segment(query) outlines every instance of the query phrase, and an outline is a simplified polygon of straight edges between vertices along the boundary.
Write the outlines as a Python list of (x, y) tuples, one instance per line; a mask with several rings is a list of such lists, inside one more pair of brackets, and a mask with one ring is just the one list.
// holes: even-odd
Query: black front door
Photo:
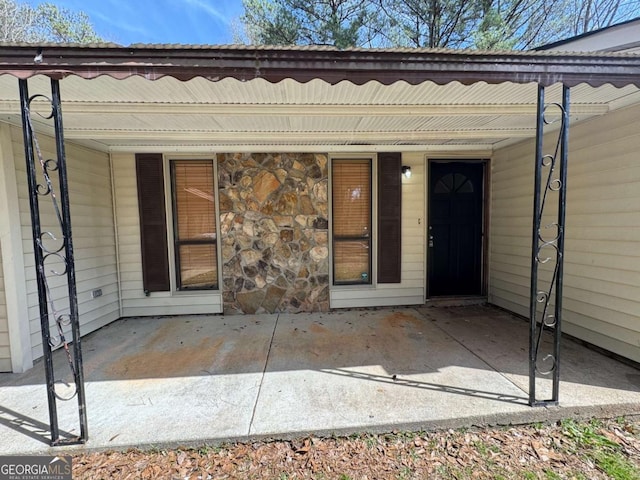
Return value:
[(448, 162), (430, 161), (428, 256), (429, 275), (428, 282), (428, 296), (480, 295), (482, 291), (483, 208), (483, 184), (484, 162)]

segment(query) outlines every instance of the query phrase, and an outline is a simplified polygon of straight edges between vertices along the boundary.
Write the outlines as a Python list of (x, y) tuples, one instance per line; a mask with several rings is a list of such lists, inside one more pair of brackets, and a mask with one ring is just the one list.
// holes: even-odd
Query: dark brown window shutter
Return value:
[(378, 155), (378, 283), (401, 283), (401, 207), (402, 189), (401, 168), (402, 159), (400, 153), (383, 153)]
[(145, 292), (170, 291), (166, 215), (163, 169), (163, 159), (161, 154), (136, 154), (136, 166), (139, 214), (140, 218), (143, 283)]

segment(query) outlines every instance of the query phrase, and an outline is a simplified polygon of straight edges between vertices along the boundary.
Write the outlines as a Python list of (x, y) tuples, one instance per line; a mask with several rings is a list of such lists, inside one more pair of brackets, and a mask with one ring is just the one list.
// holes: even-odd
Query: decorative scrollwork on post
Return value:
[[(532, 244), (530, 322), (530, 355), (529, 359), (530, 375), (529, 404), (534, 405), (558, 404), (563, 269), (566, 199), (566, 177), (569, 113), (569, 89), (563, 86), (563, 102), (544, 105), (544, 86), (538, 86), (538, 111), (536, 141), (536, 155)], [(552, 377), (551, 399), (539, 400), (536, 391), (538, 377)], [(544, 128), (557, 123), (557, 136), (553, 144), (553, 152), (543, 155), (544, 139)], [(551, 213), (548, 207), (551, 203), (555, 203), (557, 210)], [(544, 279), (539, 273), (539, 266), (544, 266)], [(549, 215), (555, 215), (554, 220), (545, 222)], [(552, 341), (547, 341), (547, 337), (551, 337)]]
[[(26, 80), (19, 80), (22, 114), (22, 121), (27, 171), (38, 295), (51, 433), (51, 445), (58, 445), (84, 443), (87, 438), (87, 425), (75, 275), (67, 177), (58, 81), (51, 79), (52, 97), (40, 94), (29, 96)], [(56, 158), (45, 159), (34, 128), (32, 105), (36, 100), (50, 106), (50, 113), (43, 115), (36, 113), (43, 121), (53, 121), (56, 144)], [(79, 435), (66, 434), (61, 438), (57, 415), (57, 400), (67, 401), (74, 398), (78, 399)], [(64, 350), (72, 382), (64, 382), (65, 375), (57, 376), (54, 368), (53, 351), (60, 348)], [(46, 222), (48, 230), (44, 230), (40, 209), (40, 201), (48, 200), (53, 213), (53, 229), (50, 220)], [(67, 284), (67, 298), (53, 294), (52, 285), (62, 282)], [(70, 329), (71, 342), (68, 338)]]

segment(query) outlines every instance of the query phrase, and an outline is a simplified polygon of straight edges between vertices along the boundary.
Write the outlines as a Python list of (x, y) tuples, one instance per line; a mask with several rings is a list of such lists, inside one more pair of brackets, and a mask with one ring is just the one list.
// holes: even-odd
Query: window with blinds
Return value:
[(212, 160), (171, 160), (171, 167), (173, 194), (174, 237), (177, 286), (178, 290), (199, 289), (213, 289), (218, 288), (217, 241), (214, 176), (214, 168)]
[(333, 283), (337, 285), (360, 284), (371, 284), (371, 247), (372, 163), (370, 159), (333, 159), (332, 164), (332, 221), (333, 243)]

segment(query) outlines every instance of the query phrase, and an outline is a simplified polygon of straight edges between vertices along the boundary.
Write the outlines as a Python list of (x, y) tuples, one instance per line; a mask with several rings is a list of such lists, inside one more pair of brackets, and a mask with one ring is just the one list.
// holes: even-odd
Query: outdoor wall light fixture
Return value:
[(411, 171), (411, 167), (409, 166), (402, 166), (401, 170), (403, 175), (408, 179), (410, 178), (412, 173)]

